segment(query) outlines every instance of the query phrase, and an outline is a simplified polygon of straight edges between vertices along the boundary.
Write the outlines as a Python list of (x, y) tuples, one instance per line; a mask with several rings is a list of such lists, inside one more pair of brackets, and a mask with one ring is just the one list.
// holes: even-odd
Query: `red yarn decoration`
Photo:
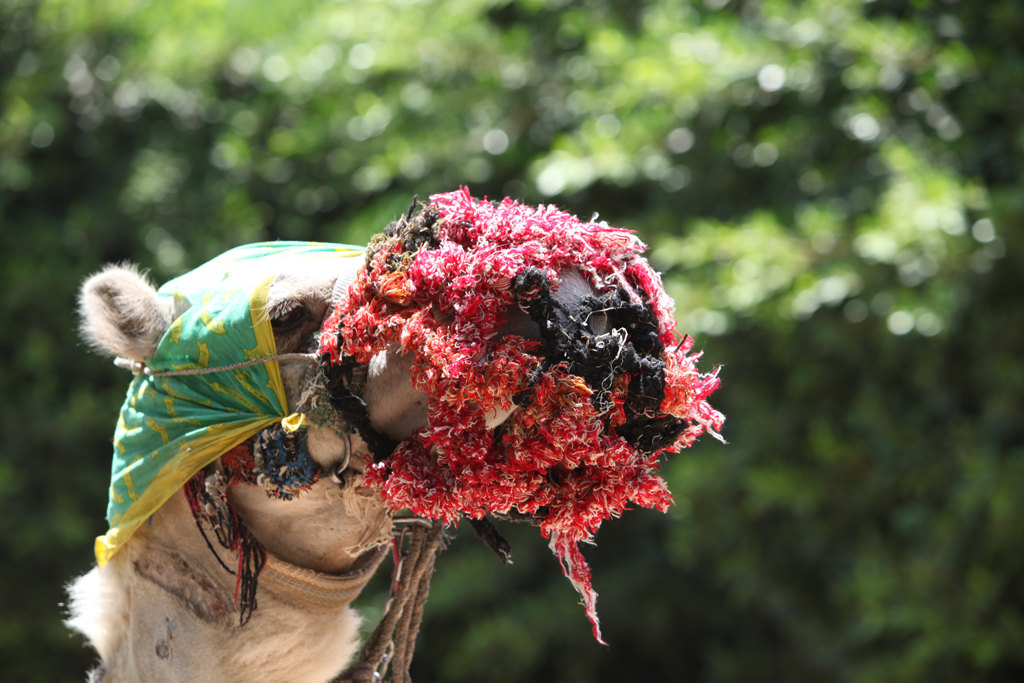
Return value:
[[(656, 272), (639, 255), (645, 247), (632, 232), (578, 219), (551, 206), (529, 207), (508, 199), (496, 204), (475, 201), (464, 187), (456, 192), (432, 196), (427, 209), (436, 213), (431, 242), (413, 252), (401, 239), (373, 244), (368, 263), (324, 326), (320, 349), (336, 363), (344, 356), (366, 364), (377, 352), (396, 347), (415, 356), (411, 377), (415, 387), (428, 396), (429, 426), (401, 443), (386, 461), (368, 466), (366, 484), (381, 492), (389, 506), (447, 522), (513, 511), (539, 517), (539, 526), (572, 583), (581, 594), (596, 638), (601, 641), (590, 572), (577, 544), (591, 542), (602, 521), (617, 516), (631, 504), (665, 511), (674, 500), (658, 473), (658, 454), (688, 447), (705, 430), (718, 438), (725, 418), (705, 400), (719, 385), (717, 371), (698, 373), (692, 338), (677, 339), (672, 304)], [(529, 266), (541, 270), (555, 290), (561, 273), (576, 269), (599, 292), (624, 289), (631, 301), (645, 304), (653, 312), (666, 366), (661, 412), (689, 423), (672, 445), (643, 455), (614, 430), (624, 422), (628, 375), (620, 376), (611, 392), (611, 408), (600, 415), (589, 400), (595, 390), (559, 363), (536, 379), (529, 402), (512, 413), (497, 434), (486, 426), (486, 416), (513, 409), (512, 398), (526, 389), (542, 360), (531, 353), (540, 345), (512, 335), (494, 339), (506, 309), (517, 304), (512, 281)]]

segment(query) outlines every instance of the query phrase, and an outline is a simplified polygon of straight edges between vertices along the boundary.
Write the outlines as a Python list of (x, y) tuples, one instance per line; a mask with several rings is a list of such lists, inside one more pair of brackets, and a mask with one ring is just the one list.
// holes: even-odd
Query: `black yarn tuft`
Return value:
[(665, 361), (661, 359), (664, 347), (659, 337), (657, 321), (652, 309), (643, 303), (633, 302), (625, 291), (617, 290), (598, 296), (585, 297), (570, 311), (553, 298), (550, 284), (542, 271), (536, 268), (527, 268), (515, 277), (511, 288), (517, 300), (539, 327), (543, 346), (543, 360), (527, 384), (527, 388), (513, 399), (518, 406), (525, 406), (531, 401), (535, 382), (553, 367), (562, 363), (569, 373), (583, 378), (593, 392), (590, 400), (595, 410), (603, 416), (615, 407), (612, 395), (622, 376), (629, 377), (624, 408), (626, 419), (615, 431), (642, 454), (651, 454), (672, 444), (688, 425), (685, 420), (661, 413), (660, 407), (665, 393)]

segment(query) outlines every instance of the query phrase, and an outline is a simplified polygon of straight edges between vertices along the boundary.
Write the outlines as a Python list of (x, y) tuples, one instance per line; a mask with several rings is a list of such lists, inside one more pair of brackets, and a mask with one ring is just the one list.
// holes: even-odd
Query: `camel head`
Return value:
[[(110, 266), (85, 281), (80, 300), (83, 336), (93, 348), (135, 372), (115, 435), (108, 534), (96, 540), (97, 561), (114, 569), (93, 571), (73, 586), (72, 626), (87, 633), (112, 671), (125, 672), (132, 657), (153, 660), (135, 667), (153, 678), (171, 663), (167, 637), (129, 657), (122, 642), (139, 638), (132, 630), (169, 610), (181, 621), (197, 614), (208, 634), (196, 647), (223, 640), (236, 650), (220, 667), (250, 668), (240, 679), (255, 680), (252, 662), (272, 681), (276, 670), (254, 649), (263, 635), (289, 628), (303, 634), (304, 662), (317, 661), (307, 680), (324, 680), (349, 658), (354, 648), (354, 616), (341, 634), (282, 596), (293, 577), (351, 577), (357, 593), (391, 545), (394, 514), (402, 510), (446, 523), (495, 517), (531, 520), (540, 527), (577, 591), (600, 639), (588, 569), (577, 546), (632, 503), (664, 510), (672, 499), (655, 469), (661, 453), (687, 446), (704, 430), (716, 435), (723, 418), (704, 401), (718, 383), (716, 373), (699, 374), (689, 338), (676, 339), (669, 301), (654, 270), (638, 255), (644, 246), (627, 231), (579, 221), (552, 208), (476, 202), (464, 191), (439, 196), (396, 221), (365, 250), (311, 243), (268, 243), (235, 249), (157, 290), (134, 266)], [(266, 564), (268, 581), (250, 585), (248, 633), (229, 629), (218, 613), (227, 602), (208, 530), (237, 562), (235, 591)], [(89, 614), (90, 594), (123, 592), (136, 585), (131, 601), (120, 600), (120, 626), (100, 625)], [(327, 637), (344, 644), (329, 655), (310, 653)], [(138, 617), (133, 611), (148, 600), (165, 605)], [(293, 665), (287, 676), (302, 681)], [(134, 680), (122, 672), (110, 680)]]
[[(97, 350), (152, 372), (162, 357), (165, 378), (139, 374), (123, 411), (114, 454), (150, 423), (158, 438), (147, 446), (193, 448), (195, 428), (219, 429), (219, 419), (230, 420), (250, 408), (268, 427), (275, 427), (282, 417), (296, 414), (317, 374), (315, 355), (318, 329), (344, 283), (350, 280), (363, 261), (360, 249), (315, 247), (304, 254), (300, 245), (242, 247), (240, 260), (221, 257), (219, 267), (207, 264), (211, 279), (190, 283), (193, 272), (157, 291), (134, 266), (111, 265), (85, 281), (80, 299), (83, 337)], [(230, 503), (263, 546), (284, 560), (319, 571), (342, 572), (356, 559), (344, 549), (356, 547), (366, 529), (340, 529), (336, 520), (318, 525), (310, 507), (318, 507), (323, 497), (303, 495), (268, 496), (259, 486), (233, 486), (226, 490)], [(315, 495), (331, 488), (345, 471), (362, 472), (365, 458), (353, 450), (353, 439), (332, 420), (302, 426), (302, 453), (323, 476), (307, 483)], [(173, 372), (231, 365), (246, 361), (248, 355), (285, 356), (266, 364), (202, 375), (177, 375)], [(203, 462), (187, 462), (184, 478), (215, 462), (224, 443), (209, 451)], [(418, 399), (412, 392), (392, 392), (392, 401), (404, 403), (404, 413), (412, 412)], [(232, 440), (243, 441), (257, 433), (258, 419)], [(132, 491), (123, 491), (121, 498), (142, 496), (137, 475), (132, 478)], [(252, 341), (230, 339), (233, 325), (249, 333)], [(158, 414), (132, 408), (148, 397)], [(258, 335), (252, 335), (253, 327), (263, 327), (262, 351), (255, 351)], [(188, 415), (190, 407), (200, 413), (212, 404), (215, 409), (205, 415)], [(265, 387), (272, 378), (278, 385), (279, 397)], [(113, 494), (130, 479), (113, 482)], [(218, 286), (234, 288), (226, 298)], [(109, 539), (115, 550), (120, 539)], [(142, 509), (146, 516), (156, 508)], [(377, 534), (385, 539), (387, 528)], [(280, 402), (271, 408), (267, 400)], [(332, 527), (333, 533), (318, 533)]]

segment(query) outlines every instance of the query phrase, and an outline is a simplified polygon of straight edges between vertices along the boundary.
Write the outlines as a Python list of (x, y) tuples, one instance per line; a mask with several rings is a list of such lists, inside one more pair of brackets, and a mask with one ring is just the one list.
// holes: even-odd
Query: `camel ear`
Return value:
[(173, 299), (159, 297), (153, 285), (132, 265), (108, 265), (101, 271), (88, 278), (82, 286), (79, 302), (82, 337), (99, 353), (143, 361), (154, 354), (161, 338), (173, 322), (175, 305)]

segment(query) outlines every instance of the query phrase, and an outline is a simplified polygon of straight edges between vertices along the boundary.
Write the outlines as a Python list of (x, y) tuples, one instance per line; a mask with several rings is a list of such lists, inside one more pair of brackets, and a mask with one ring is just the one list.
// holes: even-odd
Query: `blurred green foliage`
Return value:
[[(608, 649), (594, 643), (574, 593), (534, 529), (512, 527), (516, 565), (502, 567), (463, 530), (440, 560), (413, 671), (419, 681), (1020, 681), (1024, 676), (1024, 309), (1024, 192), (1024, 6), (1017, 0), (686, 0), (218, 1), (0, 0), (0, 387), (0, 650), (6, 681), (80, 681), (93, 656), (60, 625), (62, 584), (91, 565), (91, 539), (103, 531), (110, 435), (127, 379), (78, 344), (74, 311), (78, 282), (105, 262), (133, 260), (163, 281), (239, 243), (277, 238), (366, 242), (413, 198), (467, 184), (476, 195), (548, 203), (639, 231), (677, 304), (681, 331), (696, 336), (707, 365), (725, 364), (715, 405), (729, 416), (726, 447), (708, 439), (664, 465), (677, 504), (667, 516), (640, 510), (605, 526), (589, 553)], [(363, 599), (369, 617), (379, 613), (383, 582)]]

